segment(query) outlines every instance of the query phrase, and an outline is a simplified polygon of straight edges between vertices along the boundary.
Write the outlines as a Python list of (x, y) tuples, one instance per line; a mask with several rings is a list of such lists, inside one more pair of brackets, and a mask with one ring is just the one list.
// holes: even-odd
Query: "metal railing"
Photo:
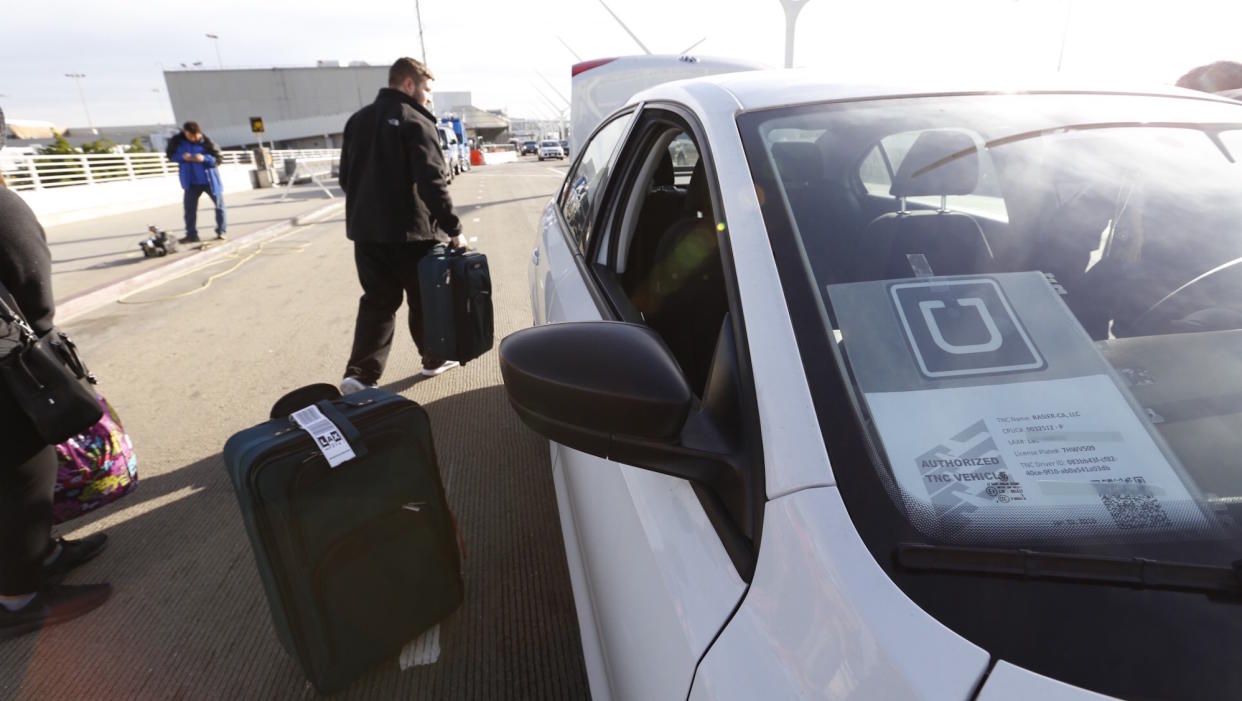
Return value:
[(334, 177), (334, 168), (339, 162), (339, 154), (318, 157), (300, 157), (295, 159), (293, 171), (289, 173), (285, 188), (279, 202), (283, 202), (288, 196), (292, 188), (300, 178), (307, 178), (324, 192), (330, 200), (335, 196), (322, 180)]
[[(0, 174), (9, 188), (16, 190), (39, 190), (92, 185), (108, 182), (129, 181), (178, 174), (178, 164), (167, 159), (163, 153), (71, 154), (34, 155), (0, 150)], [(277, 150), (272, 152), (273, 162), (280, 163), (287, 158), (339, 158), (339, 149), (303, 149), (299, 150)], [(231, 150), (222, 152), (221, 165), (252, 164), (253, 160), (251, 151)]]

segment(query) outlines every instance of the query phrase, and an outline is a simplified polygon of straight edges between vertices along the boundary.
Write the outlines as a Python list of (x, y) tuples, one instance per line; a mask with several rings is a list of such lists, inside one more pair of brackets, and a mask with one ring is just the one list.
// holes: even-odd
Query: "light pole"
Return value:
[(793, 68), (793, 63), (795, 30), (797, 18), (800, 11), (806, 4), (810, 0), (780, 0), (785, 12), (786, 20), (786, 37), (785, 68)]
[(216, 54), (217, 54), (218, 68), (222, 69), (222, 62), (219, 47), (219, 41), (220, 37), (218, 35), (211, 33), (207, 33), (206, 37), (213, 40), (214, 45)]
[(652, 53), (647, 47), (637, 36), (611, 9), (603, 0), (598, 0), (604, 8), (623, 29), (638, 45), (642, 49), (645, 54), (650, 55)]
[(1062, 68), (1066, 45), (1071, 22), (1073, 4), (1073, 0), (1067, 0), (1066, 5), (1066, 11), (1057, 66), (1056, 72), (1061, 72)]
[(423, 25), (421, 19), (421, 10), (419, 0), (415, 0), (416, 16), (417, 18), (420, 44), (420, 48), (423, 65), (427, 65), (425, 42), (423, 35)]
[(85, 78), (85, 74), (75, 72), (64, 74), (65, 76), (73, 79), (77, 88), (87, 121), (88, 127), (93, 135), (97, 135), (98, 131), (94, 126), (88, 110), (86, 101), (80, 83), (80, 79)]

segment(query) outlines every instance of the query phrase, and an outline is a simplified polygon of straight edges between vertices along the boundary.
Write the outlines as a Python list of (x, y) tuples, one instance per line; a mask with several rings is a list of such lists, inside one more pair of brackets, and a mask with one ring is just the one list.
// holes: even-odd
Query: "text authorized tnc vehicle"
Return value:
[(552, 466), (592, 692), (597, 699), (942, 699), (1242, 699), (1242, 469), (1242, 103), (1184, 91), (921, 91), (840, 87), (799, 72), (751, 72), (666, 84), (639, 94), (584, 141), (557, 198), (545, 210), (529, 273), (536, 326), (509, 336), (499, 350), (508, 395), (525, 422), (552, 440)]

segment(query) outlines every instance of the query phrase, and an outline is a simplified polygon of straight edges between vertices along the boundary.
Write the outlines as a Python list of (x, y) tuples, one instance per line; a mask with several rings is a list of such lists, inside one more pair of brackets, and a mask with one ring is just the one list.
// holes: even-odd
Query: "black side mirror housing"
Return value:
[(557, 442), (606, 458), (613, 435), (618, 435), (653, 443), (673, 443), (678, 439), (695, 398), (678, 365), (660, 337), (646, 326), (614, 322), (580, 322), (549, 325), (522, 330), (505, 338), (500, 345), (500, 366), (508, 395), (516, 411), (531, 428)]
[[(613, 321), (560, 323), (525, 329), (506, 337), (499, 346), (501, 372), (512, 407), (527, 425), (550, 440), (591, 455), (686, 479), (713, 495), (746, 539), (756, 534), (755, 478), (742, 448), (738, 413), (738, 360), (729, 317), (725, 315), (702, 402), (696, 398), (674, 356), (659, 335), (647, 326)], [(740, 573), (753, 568), (753, 551), (735, 547), (730, 554), (750, 552), (749, 556), (737, 555)]]

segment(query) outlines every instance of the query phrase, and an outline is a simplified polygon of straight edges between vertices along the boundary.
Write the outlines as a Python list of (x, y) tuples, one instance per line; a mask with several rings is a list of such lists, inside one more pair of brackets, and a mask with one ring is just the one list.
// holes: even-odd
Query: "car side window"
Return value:
[(618, 117), (598, 131), (583, 148), (583, 155), (565, 180), (560, 198), (560, 207), (571, 235), (580, 251), (585, 251), (590, 234), (590, 227), (600, 189), (606, 181), (613, 154), (633, 117), (633, 112)]
[(620, 196), (626, 199), (617, 210), (622, 218), (617, 261), (610, 268), (618, 283), (618, 291), (640, 319), (660, 335), (674, 355), (693, 390), (701, 396), (729, 304), (709, 183), (711, 177), (692, 133), (680, 126), (660, 124), (643, 137), (644, 149), (633, 157), (641, 166), (635, 182)]

